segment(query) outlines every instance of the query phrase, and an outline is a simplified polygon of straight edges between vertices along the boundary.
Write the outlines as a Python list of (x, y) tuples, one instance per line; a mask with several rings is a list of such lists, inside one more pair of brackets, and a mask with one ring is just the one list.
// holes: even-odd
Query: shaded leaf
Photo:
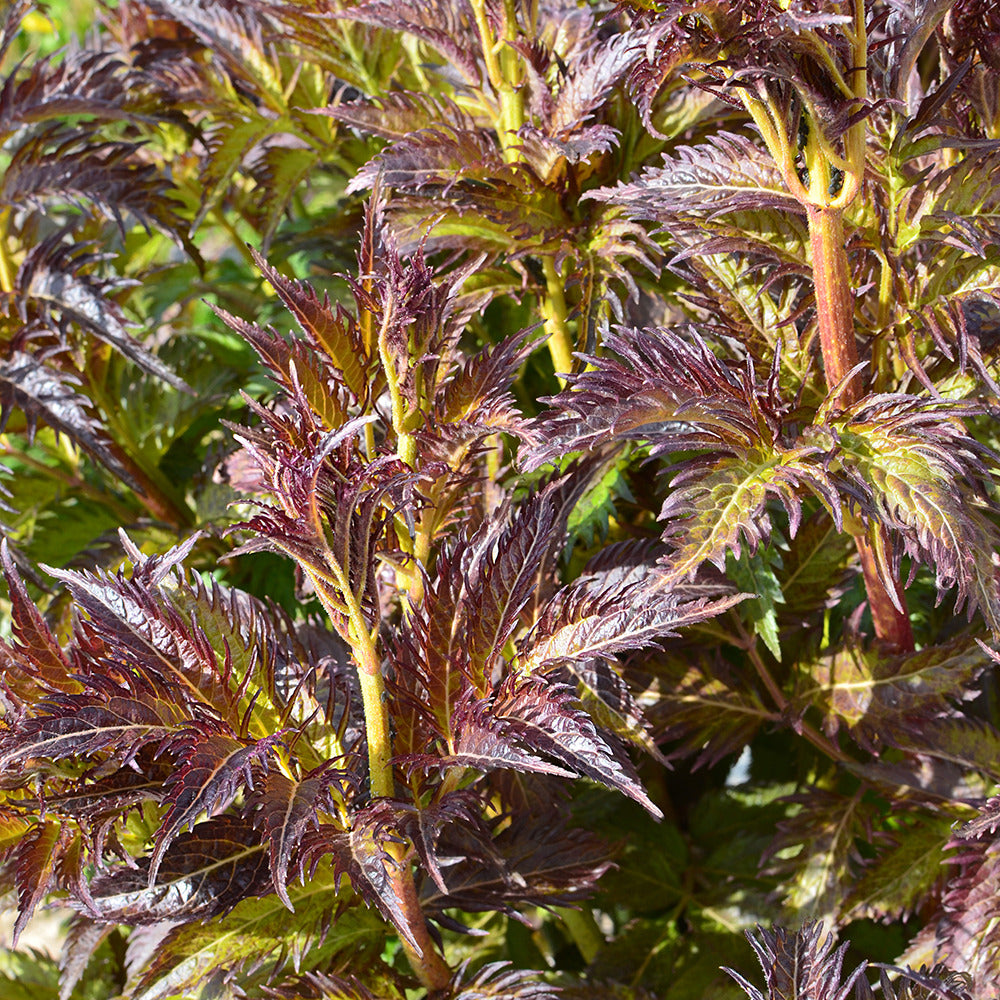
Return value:
[(262, 765), (265, 769), (274, 744), (281, 742), (281, 733), (256, 741), (243, 740), (204, 727), (183, 732), (172, 744), (178, 756), (177, 766), (165, 784), (165, 802), (169, 807), (159, 823), (148, 875), (151, 886), (156, 879), (160, 862), (171, 843), (185, 827), (193, 827), (198, 817), (205, 812), (209, 818), (215, 817), (229, 806), (243, 787), (253, 788), (252, 765)]
[[(227, 916), (208, 923), (192, 922), (171, 930), (142, 969), (136, 970), (130, 990), (137, 1000), (165, 1000), (204, 986), (210, 979), (241, 983), (244, 988), (265, 982), (291, 965), (303, 970), (325, 969), (336, 956), (349, 954), (357, 968), (377, 957), (385, 939), (385, 925), (379, 915), (365, 907), (334, 900), (333, 874), (326, 869), (316, 873), (306, 886), (289, 886), (289, 894), (297, 915), (294, 923), (288, 920), (288, 910), (275, 894), (242, 901)], [(274, 951), (275, 942), (282, 945)]]
[(184, 382), (128, 332), (128, 324), (122, 309), (111, 296), (115, 283), (101, 281), (86, 271), (97, 258), (63, 242), (58, 234), (40, 243), (27, 254), (17, 273), (15, 287), (22, 311), (28, 308), (38, 309), (55, 330), (60, 330), (72, 323), (110, 345), (145, 371), (182, 391), (192, 392)]
[(76, 388), (79, 384), (79, 378), (46, 364), (35, 356), (21, 351), (14, 351), (0, 363), (0, 427), (5, 426), (15, 408), (24, 414), (27, 422), (28, 436), (31, 441), (39, 421), (62, 433), (112, 472), (122, 481), (136, 489), (138, 485), (121, 462), (101, 420), (93, 414), (90, 400)]
[[(835, 949), (833, 936), (826, 933), (821, 922), (804, 925), (800, 931), (790, 932), (781, 926), (769, 931), (763, 928), (746, 932), (764, 972), (767, 990), (767, 1000), (806, 1000), (813, 997), (829, 1000), (847, 1000), (855, 984), (863, 975), (865, 964), (860, 965), (844, 979), (842, 971), (843, 960), (848, 946), (846, 942)], [(732, 969), (726, 969), (752, 1000), (765, 1000), (765, 995)]]
[(73, 905), (90, 918), (104, 923), (132, 925), (201, 921), (226, 913), (244, 900), (269, 893), (272, 889), (264, 848), (255, 832), (237, 816), (221, 816), (199, 824), (190, 832), (174, 837), (167, 847), (154, 858), (144, 858), (128, 866), (120, 866), (97, 875), (90, 884), (88, 897), (74, 901)]

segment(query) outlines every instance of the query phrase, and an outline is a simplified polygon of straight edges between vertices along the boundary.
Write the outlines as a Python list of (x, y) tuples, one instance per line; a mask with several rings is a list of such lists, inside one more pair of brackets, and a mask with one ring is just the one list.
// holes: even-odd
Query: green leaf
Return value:
[(290, 885), (287, 892), (295, 908), (294, 920), (277, 894), (242, 902), (227, 916), (210, 921), (185, 924), (170, 933), (127, 993), (134, 1000), (164, 1000), (196, 990), (211, 976), (225, 969), (245, 990), (292, 966), (301, 971), (326, 968), (338, 956), (351, 954), (353, 971), (377, 962), (385, 940), (387, 926), (375, 911), (345, 900), (345, 893), (336, 891), (333, 871), (325, 865), (304, 886)]
[(623, 473), (632, 462), (630, 451), (626, 449), (617, 455), (600, 477), (595, 479), (588, 490), (574, 508), (569, 517), (567, 524), (568, 539), (566, 546), (567, 552), (579, 541), (588, 548), (598, 539), (604, 541), (608, 535), (610, 520), (615, 516), (615, 501), (620, 498), (630, 502), (634, 500)]
[(743, 551), (738, 560), (728, 552), (726, 563), (726, 575), (739, 590), (754, 594), (756, 598), (742, 602), (739, 608), (740, 617), (750, 624), (754, 634), (759, 636), (776, 660), (781, 661), (781, 652), (776, 605), (784, 603), (783, 591), (776, 572), (782, 568), (782, 558), (773, 541), (753, 554)]
[[(1000, 633), (1000, 573), (993, 557), (1000, 548), (1000, 529), (990, 515), (997, 511), (996, 488), (981, 446), (967, 433), (966, 422), (980, 411), (975, 405), (896, 394), (867, 397), (854, 406), (845, 419), (831, 422), (838, 439), (833, 467), (847, 480), (846, 490), (862, 501), (864, 516), (899, 537), (908, 553), (933, 567), (939, 591), (956, 587), (958, 607), (967, 601), (969, 614), (978, 606), (993, 632)], [(898, 577), (898, 559), (882, 554), (882, 578)]]
[(843, 911), (844, 887), (852, 884), (863, 862), (858, 845), (873, 843), (872, 820), (877, 808), (859, 793), (849, 796), (812, 787), (809, 792), (789, 797), (792, 815), (778, 823), (778, 833), (769, 850), (771, 860), (766, 873), (779, 878), (789, 919), (799, 921), (806, 920), (837, 919)]
[(954, 816), (923, 814), (901, 818), (899, 831), (894, 834), (895, 842), (868, 865), (862, 875), (846, 895), (844, 906), (847, 919), (906, 920), (934, 892), (934, 884), (941, 878), (946, 846), (953, 836)]
[(653, 996), (664, 1000), (746, 1000), (736, 984), (719, 968), (730, 961), (747, 962), (751, 961), (751, 952), (743, 939), (718, 930), (681, 934), (675, 923), (654, 919), (641, 918), (631, 922), (615, 940), (602, 950), (588, 972), (590, 978), (597, 980), (608, 979), (625, 983), (633, 989), (644, 991), (637, 996)]
[(0, 994), (7, 1000), (59, 1000), (59, 969), (55, 960), (38, 952), (11, 951), (7, 949), (0, 949)]
[(819, 615), (833, 598), (839, 598), (844, 592), (849, 563), (855, 548), (852, 537), (846, 532), (840, 531), (825, 511), (818, 511), (805, 520), (797, 533), (782, 550), (782, 567), (778, 575), (783, 599), (777, 610), (779, 625), (787, 638), (790, 633), (794, 649), (804, 628), (822, 621)]
[(781, 882), (762, 874), (760, 863), (773, 839), (776, 825), (786, 816), (787, 807), (782, 799), (795, 789), (790, 783), (775, 783), (762, 786), (752, 785), (714, 789), (704, 793), (691, 812), (689, 838), (692, 860), (689, 878), (693, 884), (692, 906), (724, 926), (747, 929), (757, 923), (766, 924), (776, 922), (781, 910), (773, 897)]
[(624, 904), (631, 915), (646, 915), (669, 910), (683, 898), (685, 891), (683, 880), (685, 871), (690, 862), (688, 847), (679, 829), (670, 822), (656, 822), (630, 805), (620, 805), (616, 811), (615, 824), (608, 832), (612, 835), (627, 829), (625, 847), (616, 860), (616, 866), (602, 878), (600, 899), (608, 906)]
[(787, 450), (777, 447), (757, 448), (742, 456), (737, 455), (720, 458), (703, 473), (697, 466), (686, 471), (664, 505), (660, 518), (669, 522), (663, 536), (675, 545), (669, 564), (671, 574), (678, 580), (692, 575), (705, 560), (724, 570), (728, 552), (739, 558), (744, 548), (753, 555), (761, 542), (772, 536), (772, 525), (765, 506), (769, 496), (779, 499), (790, 516), (793, 536), (801, 515), (801, 493), (804, 487), (829, 502), (833, 499), (830, 482), (822, 467), (812, 459), (812, 447)]

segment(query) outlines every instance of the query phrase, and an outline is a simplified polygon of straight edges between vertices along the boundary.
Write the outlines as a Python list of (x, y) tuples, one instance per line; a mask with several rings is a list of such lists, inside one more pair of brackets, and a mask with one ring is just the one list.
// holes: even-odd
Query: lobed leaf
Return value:
[(14, 289), (23, 316), (29, 308), (38, 310), (43, 321), (58, 331), (64, 331), (68, 324), (74, 324), (92, 336), (108, 344), (142, 369), (181, 391), (192, 392), (191, 388), (128, 332), (128, 324), (122, 309), (111, 296), (116, 283), (100, 281), (85, 270), (97, 258), (64, 241), (59, 233), (42, 241), (29, 251), (17, 272)]
[(637, 672), (638, 680), (658, 696), (646, 711), (659, 743), (678, 741), (668, 755), (672, 758), (695, 756), (693, 767), (713, 766), (731, 754), (737, 754), (750, 743), (764, 724), (775, 719), (775, 713), (766, 707), (759, 692), (743, 677), (716, 656), (692, 654), (683, 649), (669, 655), (658, 655)]
[(329, 793), (330, 785), (345, 773), (327, 766), (322, 767), (295, 781), (276, 770), (269, 771), (264, 779), (262, 794), (255, 796), (253, 821), (267, 845), (268, 864), (275, 892), (289, 910), (293, 908), (287, 889), (289, 869), (293, 857), (309, 826), (319, 826), (321, 810), (327, 809), (332, 812)]
[[(956, 587), (958, 607), (967, 601), (969, 613), (978, 606), (993, 632), (1000, 631), (1000, 572), (991, 555), (1000, 544), (1000, 533), (988, 514), (994, 506), (992, 481), (985, 465), (983, 449), (968, 433), (963, 422), (976, 412), (975, 406), (896, 395), (868, 397), (854, 406), (844, 418), (831, 424), (837, 436), (837, 456), (846, 489), (858, 499), (865, 515), (900, 536), (906, 552), (933, 565), (939, 590)], [(883, 560), (882, 572), (888, 580), (890, 570), (898, 576), (899, 556)]]
[(901, 657), (882, 657), (859, 649), (845, 648), (819, 662), (811, 671), (818, 687), (803, 689), (800, 694), (802, 707), (810, 703), (820, 705), (826, 714), (828, 732), (834, 732), (839, 724), (845, 724), (859, 744), (870, 752), (878, 752), (900, 727), (900, 716), (906, 719), (904, 731), (918, 732), (921, 726), (956, 714), (954, 706), (977, 697), (976, 681), (992, 662), (977, 644), (965, 638)]
[(94, 415), (91, 402), (83, 393), (78, 391), (79, 378), (45, 362), (35, 355), (20, 351), (14, 351), (0, 363), (0, 427), (5, 427), (15, 408), (23, 414), (27, 422), (27, 439), (32, 440), (39, 421), (58, 433), (63, 434), (113, 473), (119, 480), (138, 490), (138, 485), (122, 463), (114, 443), (107, 433), (104, 423)]

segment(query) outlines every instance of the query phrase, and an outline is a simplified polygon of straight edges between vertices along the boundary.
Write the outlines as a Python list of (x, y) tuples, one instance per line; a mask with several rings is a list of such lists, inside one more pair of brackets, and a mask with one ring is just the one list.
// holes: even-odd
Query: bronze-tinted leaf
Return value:
[(89, 886), (89, 899), (74, 900), (73, 905), (93, 920), (131, 925), (154, 924), (166, 921), (206, 920), (227, 912), (243, 900), (271, 892), (271, 883), (264, 846), (254, 830), (238, 817), (222, 816), (199, 824), (190, 832), (173, 838), (167, 848), (151, 859), (141, 859), (135, 864), (117, 867), (98, 875)]

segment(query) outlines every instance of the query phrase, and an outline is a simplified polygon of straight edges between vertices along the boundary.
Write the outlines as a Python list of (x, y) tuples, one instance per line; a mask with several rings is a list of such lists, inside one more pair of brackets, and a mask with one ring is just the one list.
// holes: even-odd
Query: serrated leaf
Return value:
[(253, 252), (254, 261), (292, 314), (314, 349), (325, 354), (356, 400), (363, 403), (368, 399), (372, 388), (371, 360), (353, 319), (341, 307), (332, 305), (326, 295), (321, 299), (309, 285), (291, 280), (270, 266), (260, 254)]
[(248, 898), (269, 894), (271, 886), (264, 847), (255, 831), (239, 817), (221, 816), (199, 824), (191, 832), (175, 837), (158, 857), (141, 859), (136, 863), (102, 872), (90, 883), (88, 897), (73, 901), (73, 905), (91, 919), (105, 923), (130, 925), (155, 924), (165, 921), (189, 923), (204, 921), (229, 911)]
[[(858, 649), (846, 648), (819, 662), (811, 671), (819, 686), (801, 691), (802, 704), (821, 704), (827, 714), (827, 729), (834, 732), (838, 719), (849, 727), (852, 735), (866, 750), (875, 752), (887, 742), (892, 743), (898, 730), (918, 732), (921, 726), (954, 715), (953, 705), (976, 697), (975, 681), (993, 662), (975, 642), (961, 639), (902, 657), (884, 657)], [(901, 716), (906, 719), (905, 727), (900, 725)]]
[(693, 329), (686, 338), (670, 330), (639, 330), (620, 327), (604, 337), (605, 347), (614, 354), (588, 359), (591, 367), (570, 379), (570, 387), (551, 400), (551, 410), (537, 421), (538, 444), (520, 461), (531, 470), (574, 451), (585, 450), (615, 440), (648, 440), (655, 454), (702, 448), (743, 457), (756, 448), (774, 445), (782, 411), (774, 372), (766, 385), (757, 385), (752, 372), (729, 366), (714, 355), (705, 339)]
[(70, 825), (55, 821), (41, 821), (24, 835), (7, 859), (11, 869), (18, 899), (18, 912), (13, 926), (12, 941), (15, 945), (30, 918), (47, 893), (55, 888), (64, 858), (70, 851), (74, 838)]
[(439, 124), (447, 124), (460, 129), (468, 129), (472, 124), (468, 115), (454, 102), (437, 100), (434, 95), (416, 91), (406, 92), (394, 91), (388, 93), (332, 105), (321, 111), (345, 124), (369, 134), (388, 140), (395, 141)]
[(683, 588), (670, 587), (670, 577), (657, 566), (647, 566), (644, 572), (635, 569), (624, 585), (596, 585), (584, 575), (575, 586), (557, 594), (543, 609), (541, 618), (519, 651), (518, 664), (529, 672), (568, 661), (583, 662), (593, 657), (612, 658), (616, 653), (658, 646), (658, 641), (678, 634), (680, 629), (709, 619), (741, 602), (746, 595), (740, 594), (712, 598), (699, 596), (688, 600)]
[(485, 965), (470, 976), (466, 965), (457, 970), (449, 987), (449, 1000), (556, 1000), (561, 992), (541, 979), (541, 973), (515, 968), (508, 962), (493, 962)]
[[(846, 942), (834, 949), (835, 937), (826, 933), (822, 922), (806, 923), (800, 931), (791, 932), (781, 926), (770, 930), (759, 928), (754, 932), (748, 931), (747, 936), (764, 971), (769, 1000), (808, 1000), (813, 997), (829, 1000), (846, 1000), (865, 971), (865, 963), (861, 964), (843, 980), (842, 966), (848, 946)], [(727, 972), (737, 981), (752, 1000), (764, 1000), (764, 995), (741, 975), (728, 968)]]
[(788, 914), (801, 914), (808, 920), (839, 919), (843, 905), (843, 887), (852, 883), (863, 866), (863, 857), (859, 848), (861, 844), (871, 844), (876, 837), (873, 825), (874, 806), (864, 801), (860, 792), (850, 797), (814, 788), (807, 794), (791, 796), (786, 800), (798, 807), (791, 816), (777, 824), (778, 831), (768, 851), (768, 873), (779, 877)]
[(848, 919), (905, 920), (926, 900), (941, 877), (946, 847), (952, 835), (952, 822), (949, 816), (916, 817), (902, 824), (893, 844), (879, 853), (847, 893), (844, 906)]
[(652, 727), (619, 671), (600, 657), (587, 661), (562, 661), (556, 669), (547, 672), (554, 680), (575, 690), (582, 706), (600, 730), (608, 732), (623, 743), (638, 747), (662, 763), (667, 763), (653, 739)]
[(274, 745), (281, 741), (281, 733), (256, 741), (242, 740), (204, 727), (203, 731), (189, 730), (178, 737), (174, 744), (178, 757), (177, 767), (166, 781), (164, 801), (169, 807), (159, 823), (148, 875), (151, 886), (156, 879), (160, 863), (168, 847), (185, 827), (191, 827), (203, 812), (211, 818), (224, 811), (244, 787), (253, 788), (252, 765), (263, 765), (265, 770)]
[(334, 380), (337, 373), (326, 365), (310, 346), (300, 341), (288, 341), (271, 330), (264, 330), (235, 316), (218, 307), (213, 307), (216, 314), (233, 330), (240, 334), (257, 352), (263, 362), (274, 374), (276, 381), (291, 395), (301, 394), (309, 409), (318, 417), (317, 426), (327, 431), (339, 428), (349, 419), (346, 401)]
[(140, 144), (97, 141), (92, 131), (72, 129), (55, 125), (36, 133), (16, 147), (0, 180), (0, 202), (9, 206), (29, 204), (44, 211), (53, 202), (65, 201), (82, 206), (89, 204), (114, 220), (124, 236), (126, 229), (123, 213), (127, 213), (148, 229), (155, 226), (171, 234), (182, 228), (182, 221), (178, 214), (179, 203), (170, 198), (171, 185), (152, 163), (143, 161), (137, 154)]
[[(937, 962), (934, 956), (947, 955), (949, 970), (962, 974), (962, 983), (952, 981), (961, 999), (988, 994), (995, 984), (1000, 961), (1000, 936), (997, 931), (998, 866), (1000, 862), (1000, 846), (995, 838), (987, 835), (973, 840), (954, 840), (948, 845), (959, 850), (946, 859), (951, 872), (946, 885), (940, 919), (917, 934), (900, 960), (912, 965)], [(971, 992), (965, 992), (961, 986), (968, 987)]]
[(658, 817), (662, 815), (642, 788), (628, 759), (602, 737), (587, 714), (577, 704), (575, 694), (557, 685), (542, 682), (540, 678), (520, 679), (512, 675), (501, 687), (491, 706), (491, 715), (500, 725), (502, 735), (515, 744), (530, 748), (534, 755), (541, 753), (576, 773), (623, 792)]
[(454, 855), (458, 860), (447, 869), (447, 894), (442, 893), (432, 880), (426, 880), (420, 892), (425, 911), (442, 918), (447, 908), (456, 907), (473, 912), (495, 910), (513, 915), (518, 907), (569, 905), (589, 895), (612, 863), (607, 846), (590, 832), (567, 826), (565, 816), (545, 802), (538, 807), (546, 823), (547, 835), (542, 841), (536, 835), (533, 818), (522, 815), (495, 833), (486, 851), (481, 843), (473, 846), (457, 824), (445, 829), (439, 850)]
[(291, 910), (292, 905), (287, 888), (289, 866), (292, 858), (309, 825), (319, 825), (319, 812), (323, 805), (330, 785), (338, 773), (324, 766), (319, 772), (312, 772), (300, 781), (292, 780), (276, 770), (269, 771), (264, 780), (263, 792), (253, 800), (256, 808), (253, 819), (268, 847), (268, 863), (275, 890), (282, 902)]
[(729, 554), (738, 559), (745, 550), (751, 558), (757, 553), (759, 545), (771, 536), (773, 530), (766, 509), (767, 500), (772, 496), (782, 503), (790, 518), (790, 532), (794, 535), (801, 517), (801, 493), (807, 490), (836, 503), (836, 496), (826, 474), (812, 459), (812, 448), (784, 452), (780, 450), (751, 452), (746, 458), (727, 457), (710, 464), (696, 465), (674, 478), (672, 491), (660, 512), (660, 519), (669, 522), (663, 536), (674, 543), (668, 566), (675, 579), (690, 577), (705, 560), (723, 570)]
[[(968, 433), (965, 423), (978, 409), (968, 404), (929, 400), (899, 394), (871, 397), (861, 400), (846, 419), (836, 422), (840, 459), (848, 487), (866, 506), (865, 516), (900, 536), (907, 553), (933, 566), (939, 591), (956, 587), (958, 607), (967, 601), (969, 613), (977, 606), (994, 632), (1000, 632), (1000, 569), (992, 556), (1000, 545), (1000, 532), (988, 515), (995, 504), (990, 495), (995, 488), (984, 463), (982, 448)], [(883, 559), (883, 575), (898, 571), (899, 555)]]
[(906, 716), (899, 716), (897, 726), (890, 736), (894, 745), (901, 749), (955, 763), (978, 771), (996, 781), (1000, 780), (1000, 732), (990, 724), (970, 716), (954, 712), (953, 716), (942, 718), (918, 719), (915, 725), (910, 725)]
[(114, 931), (113, 926), (92, 922), (76, 915), (67, 931), (59, 955), (59, 1000), (70, 1000), (75, 988), (82, 978), (101, 943)]
[[(43, 691), (61, 690), (71, 692), (81, 690), (80, 682), (70, 677), (71, 666), (56, 638), (28, 594), (10, 552), (8, 541), (5, 537), (0, 543), (0, 555), (11, 604), (12, 631), (20, 671), (32, 678)], [(4, 671), (5, 682), (15, 691), (23, 690), (23, 680), (11, 671)]]
[(33, 355), (20, 351), (14, 351), (0, 363), (0, 428), (5, 427), (11, 413), (16, 407), (26, 417), (29, 441), (33, 438), (37, 424), (41, 422), (66, 436), (127, 484), (138, 490), (138, 485), (120, 460), (102, 422), (93, 414), (89, 399), (76, 388), (80, 383), (77, 377), (46, 364)]
[(144, 968), (136, 971), (128, 992), (137, 1000), (164, 1000), (189, 993), (206, 982), (206, 978), (221, 970), (244, 987), (261, 983), (290, 966), (303, 970), (323, 969), (338, 955), (350, 954), (357, 968), (375, 959), (385, 939), (385, 924), (376, 913), (361, 905), (348, 906), (334, 895), (333, 873), (324, 867), (304, 886), (289, 886), (289, 894), (295, 908), (296, 920), (289, 922), (287, 909), (275, 894), (258, 899), (243, 900), (229, 915), (205, 923), (193, 922), (171, 931)]
[(751, 626), (754, 634), (760, 637), (769, 651), (779, 663), (782, 659), (778, 621), (777, 605), (784, 603), (783, 591), (775, 570), (782, 568), (782, 557), (773, 543), (769, 542), (766, 547), (752, 554), (744, 551), (738, 561), (729, 553), (726, 560), (726, 575), (740, 590), (755, 595), (755, 599), (744, 601), (740, 607), (740, 614)]
[(375, 993), (353, 974), (346, 971), (351, 966), (348, 961), (343, 975), (333, 975), (323, 972), (314, 972), (284, 978), (281, 982), (266, 987), (265, 996), (270, 1000), (345, 1000), (405, 1000), (405, 991), (398, 981), (399, 977), (391, 975), (388, 966), (378, 970), (380, 974), (377, 979), (370, 970), (366, 970), (365, 980), (370, 983), (374, 980)]
[(601, 188), (588, 196), (624, 207), (633, 218), (656, 221), (666, 226), (680, 217), (707, 218), (740, 211), (768, 209), (802, 214), (803, 209), (799, 201), (789, 193), (781, 172), (768, 152), (758, 144), (734, 133), (720, 132), (712, 135), (700, 146), (681, 146), (665, 157), (663, 167), (646, 167), (637, 180), (614, 188)]
[(572, 778), (575, 772), (554, 763), (508, 736), (503, 723), (494, 717), (490, 699), (475, 699), (468, 690), (454, 707), (450, 722), (450, 730), (453, 734), (451, 745), (443, 755), (411, 754), (399, 758), (399, 762), (409, 769), (453, 766), (474, 768), (487, 772), (497, 768), (510, 768)]
[(106, 685), (101, 692), (75, 695), (53, 695), (41, 706), (44, 712), (22, 722), (0, 740), (0, 765), (9, 768), (37, 759), (57, 761), (64, 759), (85, 758), (98, 753), (107, 753), (124, 762), (130, 762), (144, 746), (159, 742), (177, 729), (186, 720), (173, 703), (153, 697), (137, 698), (133, 692)]
[(107, 343), (141, 368), (181, 391), (192, 391), (183, 381), (128, 332), (128, 324), (122, 309), (109, 294), (114, 285), (103, 282), (88, 274), (86, 269), (93, 259), (75, 247), (63, 244), (58, 236), (44, 241), (30, 251), (18, 271), (14, 290), (20, 298), (22, 310), (39, 307), (57, 331), (69, 323), (74, 323), (91, 335)]
[(406, 840), (400, 833), (401, 816), (393, 802), (382, 797), (352, 814), (348, 830), (333, 824), (323, 824), (303, 837), (298, 863), (303, 878), (314, 869), (318, 861), (328, 854), (334, 855), (336, 879), (346, 873), (350, 879), (353, 890), (367, 903), (378, 910), (386, 921), (392, 924), (402, 939), (419, 955), (423, 952), (401, 902), (399, 878), (404, 864), (391, 851)]
[(412, 7), (402, 7), (391, 0), (364, 0), (340, 12), (339, 16), (378, 27), (410, 34), (426, 42), (450, 63), (460, 70), (467, 79), (478, 82), (481, 72), (474, 22), (471, 17), (463, 16), (463, 11), (444, 0), (428, 0)]

